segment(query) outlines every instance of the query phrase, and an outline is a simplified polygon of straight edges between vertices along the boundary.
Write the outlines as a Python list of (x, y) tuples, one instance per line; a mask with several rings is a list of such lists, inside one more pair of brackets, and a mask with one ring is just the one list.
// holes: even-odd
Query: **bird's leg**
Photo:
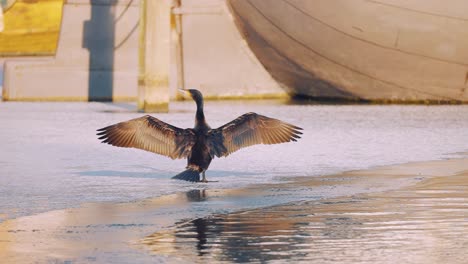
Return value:
[(205, 175), (205, 171), (203, 171), (202, 174), (202, 178), (201, 182), (207, 183), (208, 182)]

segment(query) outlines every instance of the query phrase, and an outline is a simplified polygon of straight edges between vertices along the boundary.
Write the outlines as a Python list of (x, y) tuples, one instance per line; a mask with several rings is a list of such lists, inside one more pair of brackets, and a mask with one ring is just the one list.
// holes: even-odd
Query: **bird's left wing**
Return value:
[(195, 135), (192, 129), (182, 129), (168, 124), (151, 116), (147, 115), (142, 117), (119, 123), (99, 129), (97, 134), (102, 142), (115, 146), (121, 147), (136, 148), (167, 156), (173, 159), (184, 158), (188, 156), (192, 147), (195, 142)]
[(232, 153), (242, 148), (258, 144), (275, 144), (293, 141), (296, 141), (300, 136), (302, 128), (290, 124), (277, 119), (271, 118), (254, 113), (247, 113), (216, 129), (211, 129), (208, 133), (208, 144), (211, 155), (219, 157), (227, 156)]

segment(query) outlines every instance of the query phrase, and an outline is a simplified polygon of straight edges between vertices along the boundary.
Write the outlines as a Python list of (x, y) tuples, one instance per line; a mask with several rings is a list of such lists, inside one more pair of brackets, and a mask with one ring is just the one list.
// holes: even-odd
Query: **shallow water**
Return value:
[(280, 263), (288, 262), (315, 263), (466, 263), (468, 256), (468, 171), (460, 175), (432, 179), (424, 181), (412, 188), (388, 192), (320, 201), (311, 201), (227, 214), (221, 214), (178, 223), (172, 229), (155, 233), (142, 241), (154, 254), (169, 256), (171, 261), (205, 263), (253, 263), (257, 262)]
[[(2, 142), (0, 152), (0, 221), (11, 218), (64, 208), (75, 207), (88, 202), (121, 202), (138, 200), (180, 192), (187, 192), (194, 188), (193, 184), (169, 179), (184, 168), (186, 161), (182, 160), (173, 161), (167, 158), (139, 150), (118, 148), (99, 143), (95, 134), (95, 129), (143, 115), (134, 112), (135, 104), (81, 103), (8, 103), (0, 103), (0, 138)], [(291, 177), (305, 176), (312, 177), (354, 169), (361, 169), (382, 165), (456, 157), (454, 153), (467, 151), (468, 133), (468, 106), (380, 106), (358, 105), (338, 106), (316, 105), (290, 105), (275, 101), (227, 101), (223, 102), (207, 102), (205, 107), (207, 119), (213, 128), (221, 125), (246, 112), (252, 111), (286, 121), (304, 128), (303, 138), (297, 143), (268, 146), (256, 146), (242, 150), (226, 158), (214, 160), (207, 174), (208, 179), (220, 181), (204, 187), (209, 189), (238, 188), (249, 185), (284, 181)], [(195, 107), (194, 102), (176, 102), (171, 105), (171, 113), (153, 115), (178, 127), (192, 127)], [(249, 207), (273, 205), (277, 202), (274, 198), (270, 203), (252, 203)]]

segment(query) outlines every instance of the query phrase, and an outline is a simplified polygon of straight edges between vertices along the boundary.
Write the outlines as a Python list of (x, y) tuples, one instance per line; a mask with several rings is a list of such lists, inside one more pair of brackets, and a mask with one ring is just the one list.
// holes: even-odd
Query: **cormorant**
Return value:
[(154, 117), (147, 115), (102, 128), (97, 130), (99, 138), (104, 143), (120, 147), (137, 148), (167, 156), (173, 159), (188, 158), (188, 163), (185, 171), (172, 178), (194, 182), (200, 182), (200, 172), (203, 177), (201, 182), (207, 182), (205, 173), (214, 157), (225, 157), (242, 148), (257, 144), (275, 144), (294, 141), (300, 138), (302, 128), (271, 118), (251, 112), (242, 115), (230, 122), (216, 129), (211, 129), (206, 122), (203, 110), (203, 96), (197, 89), (179, 89), (190, 96), (197, 104), (195, 123), (195, 128), (182, 129), (166, 123)]

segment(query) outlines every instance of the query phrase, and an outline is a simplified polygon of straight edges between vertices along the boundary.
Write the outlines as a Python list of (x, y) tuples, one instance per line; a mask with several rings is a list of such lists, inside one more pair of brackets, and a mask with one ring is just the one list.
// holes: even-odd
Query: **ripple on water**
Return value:
[[(198, 262), (210, 261), (215, 262), (257, 262), (283, 260), (300, 262), (377, 263), (466, 263), (468, 238), (468, 173), (460, 175), (431, 179), (412, 188), (380, 194), (374, 194), (358, 197), (284, 205), (249, 211), (196, 219), (178, 224), (174, 229), (160, 233), (155, 233), (142, 241), (156, 254), (172, 254)], [(447, 191), (456, 186), (458, 192)], [(455, 182), (452, 177), (457, 177)]]

